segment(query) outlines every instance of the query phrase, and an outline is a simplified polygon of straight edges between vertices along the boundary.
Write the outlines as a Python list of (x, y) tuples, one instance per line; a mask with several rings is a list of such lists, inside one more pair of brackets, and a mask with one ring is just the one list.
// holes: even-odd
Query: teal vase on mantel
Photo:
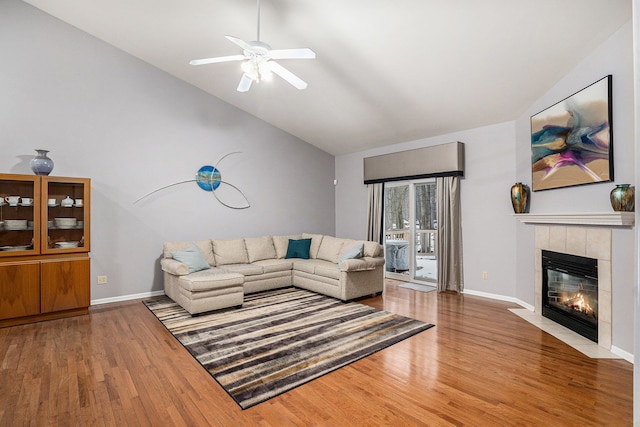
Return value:
[(529, 193), (530, 195), (529, 187), (525, 184), (518, 182), (511, 187), (511, 198), (513, 209), (515, 214), (527, 213), (529, 208)]
[(634, 195), (635, 191), (634, 187), (629, 184), (619, 184), (610, 192), (610, 199), (613, 210), (617, 212), (633, 212), (635, 209), (635, 199)]

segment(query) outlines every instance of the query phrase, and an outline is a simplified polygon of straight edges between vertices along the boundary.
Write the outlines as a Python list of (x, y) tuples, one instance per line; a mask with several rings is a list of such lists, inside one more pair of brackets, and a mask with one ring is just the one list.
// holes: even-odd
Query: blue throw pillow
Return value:
[(363, 254), (364, 248), (364, 243), (361, 243), (349, 249), (342, 254), (338, 259), (338, 263), (339, 263), (347, 259), (354, 259), (361, 258)]
[(288, 247), (285, 258), (296, 258), (309, 259), (309, 254), (311, 242), (311, 238), (305, 239), (297, 239), (299, 240), (289, 239)]
[(185, 263), (188, 267), (189, 273), (191, 273), (210, 268), (210, 266), (198, 248), (193, 244), (190, 247), (183, 251), (179, 251), (171, 252), (173, 258), (180, 262)]

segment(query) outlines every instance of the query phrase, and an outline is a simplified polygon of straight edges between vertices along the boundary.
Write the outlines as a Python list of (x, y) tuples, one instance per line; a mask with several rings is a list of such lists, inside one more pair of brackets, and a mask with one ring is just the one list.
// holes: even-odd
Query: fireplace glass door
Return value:
[(584, 336), (597, 343), (598, 317), (598, 283), (597, 260), (583, 257), (542, 250), (543, 285), (542, 300), (542, 315), (547, 317)]

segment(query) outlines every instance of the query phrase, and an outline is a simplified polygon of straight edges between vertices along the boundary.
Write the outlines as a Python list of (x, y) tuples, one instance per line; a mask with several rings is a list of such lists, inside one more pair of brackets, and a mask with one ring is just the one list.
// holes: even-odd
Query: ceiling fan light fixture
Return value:
[(237, 92), (245, 92), (249, 90), (252, 82), (270, 81), (273, 73), (300, 90), (307, 88), (307, 83), (285, 68), (276, 61), (282, 59), (313, 59), (317, 56), (310, 48), (280, 49), (272, 50), (270, 46), (260, 40), (260, 0), (257, 0), (258, 23), (257, 40), (248, 42), (234, 36), (226, 35), (225, 38), (243, 49), (243, 54), (219, 57), (199, 59), (190, 61), (190, 65), (201, 65), (233, 61), (243, 61), (241, 65), (243, 72), (240, 83), (237, 88)]
[(269, 81), (272, 79), (273, 73), (267, 61), (256, 59), (258, 58), (255, 58), (244, 61), (241, 65), (241, 68), (244, 73), (249, 78), (258, 84), (261, 81)]
[(254, 81), (258, 82), (259, 80), (259, 75), (258, 68), (254, 61), (255, 60), (250, 59), (246, 61), (244, 61), (241, 65), (241, 67), (244, 73), (250, 78)]
[(268, 63), (268, 61), (260, 61), (258, 64), (258, 72), (261, 80), (268, 81), (272, 79), (273, 74), (271, 69)]

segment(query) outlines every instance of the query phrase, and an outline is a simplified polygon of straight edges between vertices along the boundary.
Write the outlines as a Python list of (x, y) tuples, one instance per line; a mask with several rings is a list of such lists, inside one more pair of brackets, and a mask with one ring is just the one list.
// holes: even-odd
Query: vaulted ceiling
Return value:
[(334, 155), (423, 138), (515, 119), (604, 40), (631, 19), (631, 0), (261, 0), (261, 39), (275, 49), (308, 47), (315, 51), (317, 59), (278, 61), (309, 84), (301, 92), (279, 78), (253, 85), (248, 93), (235, 91), (242, 73), (238, 62), (191, 67), (190, 59), (239, 54), (241, 50), (223, 37), (229, 34), (248, 41), (256, 38), (257, 11), (256, 0), (24, 0), (34, 6)]

